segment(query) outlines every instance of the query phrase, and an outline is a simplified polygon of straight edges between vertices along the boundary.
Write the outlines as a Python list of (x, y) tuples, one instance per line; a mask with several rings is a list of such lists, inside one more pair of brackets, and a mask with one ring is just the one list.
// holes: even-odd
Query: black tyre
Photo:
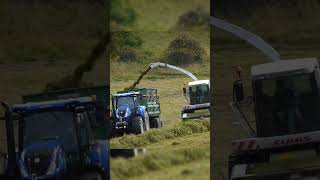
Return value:
[(142, 117), (138, 116), (134, 117), (133, 116), (132, 123), (132, 133), (137, 134), (143, 134), (145, 130), (144, 127), (144, 125)]
[(103, 177), (100, 173), (96, 172), (90, 172), (83, 174), (80, 179), (81, 180), (103, 180)]
[(156, 118), (152, 118), (151, 121), (152, 126), (150, 127), (155, 128), (161, 128), (162, 126), (162, 122), (159, 117), (154, 117)]

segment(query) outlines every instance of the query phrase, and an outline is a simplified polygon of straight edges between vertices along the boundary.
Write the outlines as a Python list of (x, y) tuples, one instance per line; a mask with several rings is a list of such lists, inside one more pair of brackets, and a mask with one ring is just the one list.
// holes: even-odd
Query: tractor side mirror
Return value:
[(234, 82), (233, 87), (233, 100), (237, 102), (240, 102), (244, 100), (245, 98), (244, 93), (243, 82), (242, 80), (238, 80)]

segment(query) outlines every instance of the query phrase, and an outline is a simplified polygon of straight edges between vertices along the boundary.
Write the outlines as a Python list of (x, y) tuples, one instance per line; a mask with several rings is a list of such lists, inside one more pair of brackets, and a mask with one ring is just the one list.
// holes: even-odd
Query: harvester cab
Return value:
[[(320, 115), (318, 111), (319, 103), (319, 92), (320, 79), (319, 64), (316, 58), (310, 58), (306, 59), (284, 60), (277, 62), (269, 63), (253, 66), (251, 69), (251, 75), (253, 96), (253, 102), (255, 107), (256, 127), (256, 135), (259, 137), (266, 137), (302, 133), (316, 130), (320, 130), (320, 124), (317, 120)], [(240, 81), (234, 82), (234, 88), (235, 100), (239, 103), (246, 98), (245, 97), (243, 88), (245, 85)]]
[(206, 117), (210, 116), (210, 110), (209, 112), (210, 106), (210, 81), (208, 80), (197, 80), (195, 81), (189, 82), (187, 86), (183, 88), (183, 94), (186, 99), (189, 103), (183, 107), (181, 114), (182, 119), (189, 119), (202, 117)]
[(319, 119), (320, 115), (319, 111), (320, 101), (320, 81), (319, 63), (316, 58), (293, 59), (289, 60), (281, 60), (280, 54), (258, 36), (235, 25), (220, 19), (214, 17), (210, 17), (210, 24), (218, 28), (231, 33), (248, 42), (258, 49), (269, 58), (273, 62), (251, 66), (251, 78), (247, 79), (242, 79), (239, 73), (239, 79), (234, 82), (233, 87), (233, 100), (230, 104), (237, 125), (242, 125), (245, 133), (237, 132), (237, 135), (243, 136), (232, 141), (232, 152), (229, 158), (229, 179), (318, 179), (320, 172), (320, 149), (320, 126)]
[(54, 100), (38, 102), (30, 102), (11, 106), (5, 105), (6, 110), (5, 117), (6, 122), (8, 155), (7, 170), (6, 174), (8, 178), (29, 180), (38, 179), (80, 179), (85, 176), (88, 179), (109, 179), (109, 143), (107, 139), (107, 129), (105, 113), (105, 101), (101, 101), (97, 100), (93, 97), (81, 97), (58, 100)]
[(141, 88), (139, 89), (135, 88), (130, 90), (120, 91), (116, 94), (112, 96), (112, 131), (114, 135), (121, 135), (124, 133), (128, 133), (141, 134), (145, 132), (150, 130), (150, 128), (158, 128), (162, 127), (162, 123), (160, 119), (160, 106), (159, 97), (156, 89)]
[[(319, 63), (316, 58), (307, 58), (303, 59), (284, 60), (252, 66), (251, 71), (251, 77), (252, 95), (246, 96), (245, 84), (243, 80), (237, 80), (234, 84), (234, 100), (231, 104), (232, 109), (237, 121), (248, 131), (248, 137), (236, 140), (232, 142), (233, 153), (230, 157), (229, 164), (230, 175), (233, 180), (241, 177), (248, 176), (247, 172), (257, 163), (271, 163), (278, 160), (273, 157), (279, 157), (279, 154), (283, 154), (296, 151), (312, 151), (316, 154), (319, 154), (320, 130), (320, 124), (318, 120), (320, 117), (319, 109), (320, 105), (320, 78)], [(255, 117), (253, 123), (245, 116), (245, 106), (250, 100), (254, 107)], [(303, 167), (303, 171), (299, 172), (301, 176), (310, 173), (315, 173), (315, 168), (310, 169)], [(279, 170), (278, 175), (287, 173), (288, 176), (292, 172), (284, 170)], [(266, 170), (263, 174), (275, 174)], [(319, 171), (320, 164), (318, 164), (316, 169)], [(294, 158), (300, 158), (297, 153)], [(305, 154), (301, 158), (308, 158)]]

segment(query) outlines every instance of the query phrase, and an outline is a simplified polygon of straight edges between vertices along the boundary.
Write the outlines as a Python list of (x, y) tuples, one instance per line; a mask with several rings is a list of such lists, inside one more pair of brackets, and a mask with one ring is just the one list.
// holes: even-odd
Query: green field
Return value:
[[(209, 179), (210, 173), (210, 124), (208, 118), (202, 122), (188, 122), (185, 124), (181, 121), (180, 114), (183, 106), (187, 103), (182, 93), (182, 89), (191, 79), (177, 71), (170, 69), (161, 68), (150, 71), (143, 79), (137, 87), (157, 88), (160, 96), (161, 112), (161, 116), (164, 126), (163, 128), (152, 130), (141, 135), (126, 135), (111, 140), (111, 148), (131, 148), (138, 147), (147, 149), (147, 154), (129, 159), (111, 159), (111, 179), (191, 179)], [(115, 93), (133, 84), (140, 74), (147, 69), (150, 63), (159, 62), (166, 62), (166, 53), (171, 43), (178, 37), (187, 37), (191, 39), (201, 47), (204, 51), (201, 62), (188, 64), (183, 65), (183, 68), (193, 73), (200, 79), (209, 79), (210, 73), (210, 42), (209, 29), (206, 21), (194, 26), (182, 27), (178, 23), (183, 15), (196, 11), (205, 14), (209, 14), (209, 0), (189, 0), (185, 1), (179, 0), (169, 0), (159, 1), (143, 0), (139, 1), (129, 0), (116, 1), (121, 8), (114, 8), (120, 17), (124, 14), (129, 14), (134, 11), (136, 15), (128, 16), (128, 20), (136, 19), (131, 22), (122, 23), (112, 19), (113, 10), (111, 10), (111, 26), (114, 38), (118, 36), (120, 31), (129, 31), (131, 35), (139, 38), (128, 42), (143, 42), (139, 45), (130, 47), (130, 55), (125, 51), (129, 57), (134, 57), (133, 60), (124, 62), (121, 58), (123, 54), (121, 51), (116, 55), (111, 57), (111, 93)]]
[(162, 140), (159, 142), (149, 144), (141, 147), (146, 149), (146, 154), (144, 155), (138, 156), (128, 160), (120, 158), (111, 160), (111, 175), (112, 179), (164, 179), (190, 179), (197, 178), (202, 180), (209, 179), (210, 171), (210, 132), (207, 130), (206, 132), (196, 133), (171, 139)]
[[(111, 17), (111, 27), (113, 31), (139, 31), (137, 32), (145, 31), (149, 32), (154, 31), (175, 31), (177, 22), (180, 16), (185, 13), (191, 10), (198, 8), (202, 8), (204, 12), (209, 13), (210, 11), (210, 0), (163, 0), (159, 1), (145, 0), (138, 0), (140, 1), (132, 0), (118, 0), (120, 3), (113, 5), (117, 7), (113, 7), (111, 3), (111, 9), (120, 9), (119, 12), (121, 14), (128, 14), (128, 11), (133, 10), (136, 14), (136, 20), (131, 23), (116, 23)], [(198, 27), (194, 29), (189, 27), (187, 30), (196, 30), (200, 28)], [(124, 7), (119, 7), (119, 5), (122, 1)], [(206, 28), (206, 26), (201, 26), (200, 29)]]

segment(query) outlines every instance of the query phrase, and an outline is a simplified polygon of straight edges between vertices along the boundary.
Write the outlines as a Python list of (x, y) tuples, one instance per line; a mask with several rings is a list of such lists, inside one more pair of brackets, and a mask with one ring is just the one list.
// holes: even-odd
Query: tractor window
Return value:
[(320, 123), (316, 121), (317, 117), (320, 117), (318, 109), (319, 101), (316, 83), (313, 74), (301, 74), (303, 75), (289, 76), (270, 79), (256, 80), (254, 83), (255, 101), (258, 136), (272, 136), (299, 133), (317, 130), (320, 130)]
[(27, 146), (37, 141), (41, 140), (52, 139), (56, 139), (61, 140), (66, 151), (73, 151), (77, 149), (77, 141), (76, 132), (74, 124), (74, 116), (72, 112), (60, 111), (48, 111), (44, 112), (38, 112), (27, 115), (24, 119), (24, 146)]
[(123, 105), (128, 105), (130, 109), (133, 109), (135, 106), (135, 101), (137, 97), (130, 96), (126, 96), (124, 97), (117, 97), (117, 101), (116, 106), (118, 108)]

